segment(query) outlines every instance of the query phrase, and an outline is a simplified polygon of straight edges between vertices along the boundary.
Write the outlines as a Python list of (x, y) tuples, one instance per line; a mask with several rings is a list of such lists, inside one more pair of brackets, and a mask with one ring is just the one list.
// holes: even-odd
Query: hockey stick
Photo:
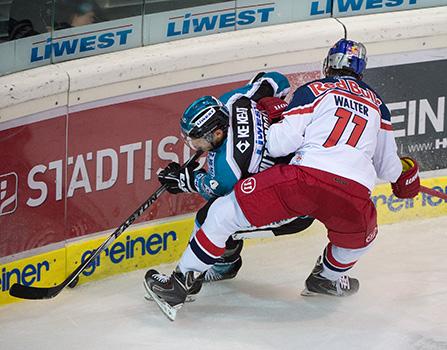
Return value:
[[(17, 283), (13, 284), (9, 291), (10, 295), (18, 298), (27, 299), (48, 299), (53, 298), (59, 294), (64, 288), (75, 280), (99, 254), (104, 250), (111, 245), (113, 241), (117, 238), (148, 208), (166, 191), (166, 186), (164, 185), (158, 188), (152, 195), (121, 224), (98, 248), (94, 250), (92, 255), (76, 268), (61, 284), (51, 287), (39, 287), (27, 286)], [(198, 150), (181, 168), (182, 170), (188, 165), (198, 159), (203, 152)]]
[(421, 185), (420, 188), (420, 192), (426, 193), (426, 194), (437, 197), (442, 199), (447, 200), (447, 194), (444, 193)]

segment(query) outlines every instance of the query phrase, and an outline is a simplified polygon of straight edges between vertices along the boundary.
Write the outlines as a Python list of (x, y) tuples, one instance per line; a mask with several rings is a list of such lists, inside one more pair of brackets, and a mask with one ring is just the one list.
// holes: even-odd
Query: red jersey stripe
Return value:
[(390, 131), (394, 130), (393, 129), (391, 124), (387, 124), (382, 122), (380, 126), (381, 128), (382, 129)]
[(284, 116), (290, 116), (298, 114), (306, 114), (313, 113), (314, 109), (316, 108), (323, 98), (328, 93), (326, 93), (320, 97), (316, 100), (315, 99), (314, 103), (307, 107), (301, 106), (296, 107), (291, 109), (291, 110), (284, 112)]
[(224, 247), (219, 247), (215, 245), (215, 244), (211, 242), (202, 229), (199, 229), (195, 236), (196, 240), (200, 243), (201, 247), (209, 254), (216, 257), (219, 257), (224, 253), (225, 249)]

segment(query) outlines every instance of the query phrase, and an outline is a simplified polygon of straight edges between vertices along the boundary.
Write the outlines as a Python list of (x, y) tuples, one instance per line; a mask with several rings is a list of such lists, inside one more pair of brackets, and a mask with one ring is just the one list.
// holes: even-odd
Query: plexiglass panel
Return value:
[(99, 0), (0, 0), (0, 75), (53, 63), (120, 50), (169, 41), (249, 28), (332, 17), (353, 16), (374, 13), (416, 9), (427, 7), (447, 5), (447, 0), (287, 0)]

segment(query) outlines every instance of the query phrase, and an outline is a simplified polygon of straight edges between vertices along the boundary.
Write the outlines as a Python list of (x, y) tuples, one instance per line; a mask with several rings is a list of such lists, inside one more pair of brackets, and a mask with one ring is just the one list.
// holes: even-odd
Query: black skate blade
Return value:
[(160, 298), (147, 286), (146, 281), (144, 281), (144, 285), (147, 292), (148, 293), (151, 300), (155, 301), (157, 305), (166, 317), (171, 321), (175, 321), (177, 312), (183, 305), (183, 303), (173, 306), (169, 305), (167, 302)]
[(318, 293), (316, 293), (311, 291), (305, 287), (300, 294), (302, 295), (300, 296), (315, 296), (320, 294)]
[[(196, 298), (195, 297), (191, 295), (192, 296), (187, 296), (185, 302), (186, 303), (188, 303), (196, 301)], [(147, 294), (144, 295), (144, 299), (148, 301), (154, 301), (152, 297), (152, 296), (147, 293)]]

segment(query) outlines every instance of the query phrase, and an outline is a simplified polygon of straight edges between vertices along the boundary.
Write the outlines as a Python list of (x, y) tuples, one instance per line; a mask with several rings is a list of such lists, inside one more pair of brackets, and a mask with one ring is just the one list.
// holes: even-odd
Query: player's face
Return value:
[(213, 147), (210, 142), (203, 138), (192, 138), (186, 135), (185, 139), (185, 143), (191, 148), (196, 151), (200, 150), (203, 151), (209, 151), (213, 149)]

